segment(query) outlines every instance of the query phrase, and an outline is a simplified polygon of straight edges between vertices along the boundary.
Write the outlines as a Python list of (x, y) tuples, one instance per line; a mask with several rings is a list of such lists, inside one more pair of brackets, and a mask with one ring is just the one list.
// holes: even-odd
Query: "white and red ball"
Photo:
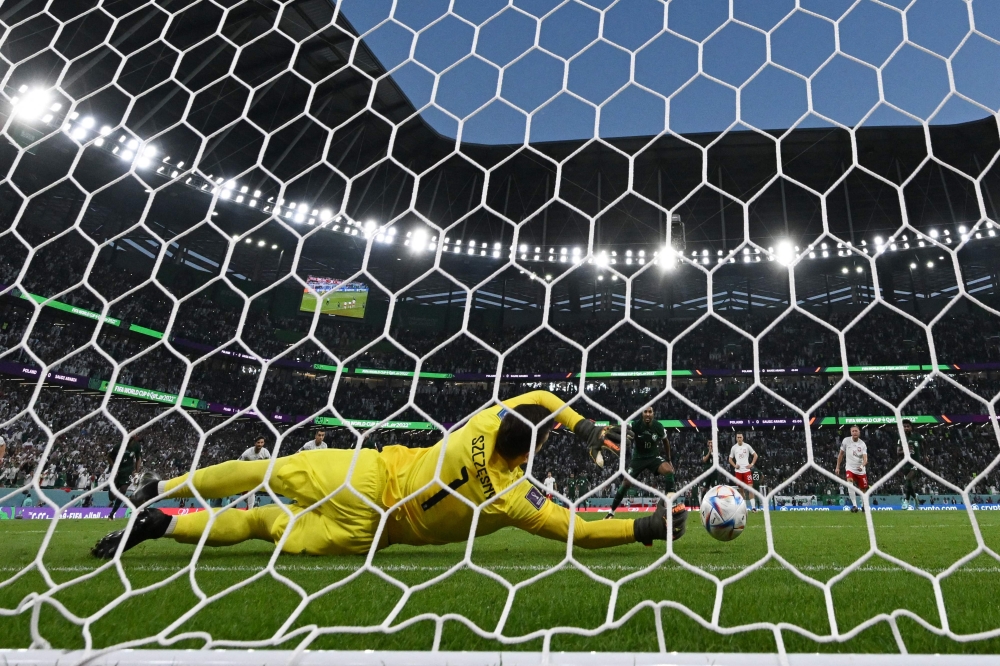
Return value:
[(708, 533), (714, 538), (721, 541), (732, 541), (741, 535), (746, 525), (747, 513), (747, 507), (746, 502), (735, 487), (720, 485), (712, 488), (706, 493), (702, 501), (700, 511), (703, 525)]

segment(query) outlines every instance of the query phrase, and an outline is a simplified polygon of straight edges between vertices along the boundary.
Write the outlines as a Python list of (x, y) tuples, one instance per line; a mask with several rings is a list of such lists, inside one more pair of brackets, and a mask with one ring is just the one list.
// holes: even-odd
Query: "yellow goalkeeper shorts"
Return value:
[[(355, 452), (322, 449), (300, 453), (276, 460), (268, 484), (275, 493), (296, 501), (290, 505), (273, 504), (246, 511), (203, 511), (179, 517), (172, 538), (183, 543), (197, 543), (208, 526), (209, 517), (215, 515), (206, 542), (208, 546), (225, 546), (252, 539), (262, 539), (276, 543), (290, 530), (281, 548), (285, 553), (303, 553), (311, 555), (347, 555), (367, 553), (378, 529), (380, 514), (374, 507), (383, 508), (382, 501), (387, 475), (385, 464), (376, 451), (365, 449), (359, 452), (349, 484), (344, 486)], [(223, 497), (249, 490), (262, 482), (269, 461), (256, 462), (231, 462), (206, 468), (195, 473), (194, 484), (209, 497)], [(175, 496), (190, 496), (189, 490), (181, 486)], [(168, 483), (176, 487), (185, 481), (186, 475)], [(336, 490), (335, 494), (327, 500), (327, 495)]]
[[(282, 548), (283, 552), (319, 555), (332, 554), (364, 554), (368, 552), (379, 524), (380, 514), (361, 497), (381, 509), (387, 474), (385, 465), (376, 451), (364, 449), (359, 452), (349, 485), (342, 488), (327, 501), (321, 502), (328, 494), (344, 484), (355, 452), (351, 450), (315, 450), (302, 452), (277, 461), (269, 484), (276, 493), (293, 499), (296, 503), (287, 507), (295, 517), (290, 533)], [(276, 544), (289, 528), (290, 518), (280, 506), (270, 505), (248, 512), (259, 514), (247, 518), (258, 522), (255, 530), (266, 530)], [(316, 507), (306, 513), (307, 508), (318, 503)]]

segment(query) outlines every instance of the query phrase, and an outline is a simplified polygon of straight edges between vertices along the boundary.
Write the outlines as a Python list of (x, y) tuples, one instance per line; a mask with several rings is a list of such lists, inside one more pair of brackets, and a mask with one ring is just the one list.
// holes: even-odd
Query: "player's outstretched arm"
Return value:
[[(573, 518), (574, 544), (583, 548), (594, 549), (618, 546), (637, 542), (649, 545), (656, 540), (667, 539), (666, 506), (661, 502), (654, 514), (635, 520), (613, 520), (585, 521), (577, 514), (548, 500), (531, 484), (525, 483), (510, 494), (499, 508), (503, 516), (503, 523), (549, 539), (565, 542), (569, 539), (570, 518)], [(673, 508), (673, 540), (683, 537), (686, 527), (686, 508), (682, 505)], [(487, 529), (486, 533), (494, 530)]]
[(555, 420), (572, 431), (583, 418), (580, 414), (567, 405), (562, 399), (548, 391), (538, 390), (522, 394), (502, 401), (505, 407), (512, 408), (526, 404), (533, 404), (543, 406), (555, 415)]

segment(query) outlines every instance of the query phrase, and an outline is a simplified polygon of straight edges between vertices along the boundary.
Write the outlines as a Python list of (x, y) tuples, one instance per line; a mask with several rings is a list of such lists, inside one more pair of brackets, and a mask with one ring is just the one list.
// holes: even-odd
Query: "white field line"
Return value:
[[(353, 572), (363, 567), (359, 565), (332, 562), (327, 565), (278, 565), (274, 567), (277, 571)], [(374, 567), (386, 572), (441, 572), (450, 569), (454, 565), (425, 565), (388, 564)], [(232, 565), (228, 566), (198, 565), (195, 571), (216, 572), (259, 572), (265, 568), (249, 565)], [(542, 564), (532, 565), (492, 565), (478, 564), (493, 571), (526, 572), (545, 571), (553, 567)], [(145, 565), (125, 565), (126, 572), (177, 572), (181, 567), (149, 564)], [(645, 567), (630, 565), (605, 564), (587, 566), (591, 570), (630, 572), (637, 571)], [(880, 565), (861, 566), (855, 571), (887, 573), (909, 573), (899, 567)], [(810, 572), (842, 571), (845, 567), (827, 564), (798, 566), (799, 571)], [(1000, 565), (996, 566), (964, 567), (954, 573), (1000, 573)], [(713, 572), (740, 571), (747, 567), (736, 565), (701, 565), (700, 569)], [(46, 567), (49, 572), (89, 572), (97, 567), (69, 566), (65, 567)], [(675, 565), (663, 565), (656, 570), (685, 571)], [(785, 571), (784, 567), (766, 566), (760, 570), (767, 572)], [(17, 572), (20, 568), (0, 565), (0, 572)], [(923, 569), (932, 573), (944, 572), (944, 567)]]

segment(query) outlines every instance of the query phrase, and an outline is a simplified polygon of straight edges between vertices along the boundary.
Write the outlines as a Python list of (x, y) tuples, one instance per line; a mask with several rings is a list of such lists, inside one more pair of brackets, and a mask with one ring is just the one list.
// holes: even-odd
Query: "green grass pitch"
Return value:
[[(434, 638), (434, 621), (420, 621), (398, 628), (408, 618), (427, 612), (461, 614), (486, 631), (494, 631), (509, 592), (502, 585), (479, 573), (462, 570), (411, 595), (393, 620), (393, 634), (322, 634), (309, 647), (316, 649), (431, 649)], [(836, 513), (776, 513), (771, 516), (775, 551), (817, 581), (827, 581), (867, 552), (870, 543), (864, 514)], [(726, 627), (762, 621), (792, 623), (824, 636), (831, 631), (822, 591), (796, 577), (773, 562), (724, 588), (720, 623)], [(878, 614), (906, 608), (938, 628), (943, 624), (931, 582), (876, 556), (831, 588), (838, 629), (843, 633)], [(555, 626), (595, 627), (607, 618), (611, 588), (569, 566), (518, 591), (502, 633), (514, 637)], [(268, 574), (208, 604), (168, 635), (202, 631), (223, 642), (271, 639), (300, 604), (301, 596)], [(125, 521), (60, 521), (42, 560), (55, 583), (76, 582), (53, 597), (77, 617), (92, 616), (126, 591), (114, 567), (84, 581), (83, 577), (99, 565), (86, 552), (98, 537)], [(881, 550), (935, 574), (974, 550), (976, 543), (970, 521), (963, 512), (884, 512), (871, 515)], [(161, 587), (132, 596), (89, 626), (95, 648), (159, 634), (199, 601), (186, 574)], [(372, 626), (384, 622), (403, 596), (399, 586), (367, 572), (309, 602), (290, 627)], [(1000, 629), (1000, 562), (983, 554), (940, 583), (950, 629), (959, 635)], [(510, 529), (476, 541), (472, 560), (513, 583), (529, 579), (564, 559), (566, 546)], [(716, 584), (671, 563), (621, 586), (612, 613), (617, 620), (643, 600), (679, 602), (710, 621), (716, 593)], [(701, 529), (694, 513), (688, 535), (676, 544), (677, 555), (725, 580), (767, 555), (763, 513), (751, 514), (746, 532), (733, 543), (716, 543)], [(6, 521), (0, 524), (4, 553), (0, 561), (0, 609), (13, 610), (28, 595), (48, 589), (37, 569), (11, 581), (14, 575), (35, 559), (49, 525), (48, 521)], [(200, 593), (210, 596), (253, 577), (265, 567), (274, 548), (262, 541), (230, 548), (204, 549), (193, 579)], [(774, 632), (758, 630), (726, 636), (709, 631), (679, 612), (665, 607), (661, 613), (667, 651), (775, 651)], [(443, 547), (394, 547), (378, 554), (373, 562), (398, 581), (412, 586), (438, 577), (463, 557), (464, 543)], [(557, 633), (551, 640), (552, 651), (657, 651), (654, 611), (646, 607), (618, 628), (593, 637)], [(188, 564), (193, 548), (166, 540), (144, 543), (124, 556), (122, 564), (133, 589), (145, 588), (169, 578)], [(280, 556), (275, 570), (312, 595), (353, 574), (364, 558)], [(599, 551), (574, 550), (576, 559), (600, 576), (616, 581), (650, 564), (664, 553), (664, 546), (647, 548), (637, 544)], [(820, 644), (789, 630), (781, 633), (789, 652), (896, 652), (897, 646), (888, 623), (879, 622), (845, 643)], [(961, 643), (935, 634), (902, 616), (897, 625), (910, 653), (1000, 653), (1000, 638)], [(457, 621), (444, 621), (440, 645), (443, 650), (541, 650), (538, 637), (508, 647), (482, 638)], [(83, 632), (47, 603), (39, 614), (40, 633), (56, 648), (83, 648)], [(1, 619), (0, 648), (28, 647), (30, 611)], [(980, 512), (976, 516), (987, 547), (1000, 552), (1000, 513)], [(190, 636), (173, 647), (201, 647), (203, 639)], [(292, 648), (302, 637), (277, 643), (276, 647)]]
[[(332, 291), (322, 297), (322, 314), (328, 314), (358, 318), (363, 318), (368, 296), (368, 291)], [(305, 291), (300, 309), (306, 312), (314, 312), (316, 307), (316, 296)], [(355, 303), (346, 306), (353, 301)]]

